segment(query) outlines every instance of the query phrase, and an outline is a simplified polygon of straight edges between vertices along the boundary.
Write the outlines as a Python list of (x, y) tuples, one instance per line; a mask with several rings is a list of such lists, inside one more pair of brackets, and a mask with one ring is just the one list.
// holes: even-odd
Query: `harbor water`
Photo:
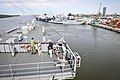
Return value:
[[(73, 51), (75, 51), (79, 53), (82, 59), (81, 66), (80, 68), (77, 68), (77, 74), (76, 78), (73, 79), (76, 80), (120, 80), (120, 34), (110, 31), (95, 27), (84, 25), (71, 25), (55, 24), (45, 23), (37, 21), (35, 22), (41, 26), (45, 26), (47, 29), (50, 35), (51, 38), (55, 40), (59, 40), (62, 35)], [(20, 17), (1, 19), (0, 22), (0, 32), (1, 34), (5, 33), (8, 29), (13, 28), (18, 26), (18, 24), (24, 23), (28, 22), (34, 18), (30, 17), (27, 17), (27, 19), (25, 15), (25, 19), (24, 17)], [(39, 34), (40, 32), (39, 27), (38, 27), (29, 34), (28, 37), (33, 37), (37, 40), (42, 38), (41, 37)], [(29, 42), (29, 38), (28, 39)], [(53, 31), (50, 31), (51, 30)]]

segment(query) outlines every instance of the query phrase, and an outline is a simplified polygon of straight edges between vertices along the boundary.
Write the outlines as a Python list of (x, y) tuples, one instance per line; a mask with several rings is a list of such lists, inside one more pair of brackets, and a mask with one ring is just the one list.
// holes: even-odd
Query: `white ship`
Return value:
[(73, 20), (61, 20), (63, 21), (56, 20), (52, 20), (48, 22), (51, 22), (49, 23), (60, 24), (85, 24), (85, 21), (81, 21)]
[[(65, 41), (63, 37), (58, 41), (52, 41), (53, 45), (53, 49), (51, 50), (48, 49), (49, 41), (48, 37), (45, 33), (45, 28), (43, 27), (41, 27), (43, 35), (43, 41), (39, 43), (41, 43), (40, 48), (36, 47), (37, 52), (36, 53), (35, 55), (31, 55), (30, 53), (31, 51), (31, 47), (29, 42), (26, 43), (22, 42), (15, 42), (15, 40), (12, 44), (11, 42), (5, 43), (0, 43), (0, 80), (28, 80), (26, 79), (33, 80), (38, 80), (36, 79), (43, 80), (55, 80), (70, 79), (74, 79), (72, 78), (76, 77), (77, 67), (80, 67), (81, 59), (81, 58), (77, 52), (73, 52), (70, 48), (68, 44)], [(31, 32), (29, 32), (25, 34), (29, 34)], [(39, 41), (36, 45), (37, 46), (38, 46)], [(40, 54), (38, 53), (41, 52)]]

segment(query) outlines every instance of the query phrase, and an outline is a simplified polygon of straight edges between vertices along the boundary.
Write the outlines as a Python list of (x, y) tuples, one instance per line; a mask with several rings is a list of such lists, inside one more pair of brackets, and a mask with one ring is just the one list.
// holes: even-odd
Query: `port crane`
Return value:
[(100, 13), (102, 3), (100, 3), (97, 15), (96, 14), (96, 18), (99, 18), (101, 14), (101, 11)]

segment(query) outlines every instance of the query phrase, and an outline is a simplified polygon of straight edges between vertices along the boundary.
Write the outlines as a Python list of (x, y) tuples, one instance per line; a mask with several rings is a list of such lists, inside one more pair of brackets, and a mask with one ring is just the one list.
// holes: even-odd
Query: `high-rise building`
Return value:
[(106, 16), (106, 7), (103, 7), (103, 16)]

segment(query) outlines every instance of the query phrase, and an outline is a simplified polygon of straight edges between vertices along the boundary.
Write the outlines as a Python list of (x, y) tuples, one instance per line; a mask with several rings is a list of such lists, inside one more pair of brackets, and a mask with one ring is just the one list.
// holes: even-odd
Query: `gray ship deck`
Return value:
[[(64, 68), (59, 67), (61, 66), (56, 66), (56, 57), (53, 53), (52, 59), (49, 55), (49, 54), (44, 52), (44, 53), (41, 54), (43, 55), (39, 55), (38, 53), (34, 55), (32, 55), (29, 53), (17, 53), (14, 57), (10, 54), (12, 53), (0, 53), (0, 80), (9, 80), (14, 78), (16, 80), (20, 79), (21, 80), (35, 80), (39, 79), (46, 80), (50, 79), (50, 77), (54, 75), (57, 80), (57, 78), (59, 79), (60, 77), (64, 77), (64, 79), (68, 77), (71, 77), (72, 79), (72, 69), (69, 64), (68, 61), (65, 65)], [(12, 72), (11, 71), (12, 68)], [(39, 74), (38, 72), (39, 70)], [(12, 75), (10, 74), (12, 73)]]
[(34, 55), (29, 54), (31, 53), (16, 53), (16, 55), (14, 57), (10, 54), (12, 53), (0, 53), (0, 64), (2, 65), (15, 64), (29, 63), (40, 62), (49, 62), (47, 61), (53, 62), (54, 60), (52, 59), (55, 59), (55, 55), (54, 58), (49, 57), (48, 53), (42, 53), (42, 55), (38, 55), (37, 53)]
[[(42, 41), (43, 37), (44, 36), (39, 36), (43, 33), (39, 32), (41, 31), (41, 27), (35, 27), (38, 28), (34, 30), (27, 34), (25, 34), (29, 37), (26, 40), (28, 41), (25, 41), (24, 37), (23, 40), (19, 43), (10, 44), (10, 43), (6, 41), (13, 36), (10, 36), (16, 34), (16, 30), (14, 33), (14, 31), (10, 33), (3, 36), (2, 35), (2, 39), (0, 42), (0, 80), (35, 80), (52, 80), (50, 79), (53, 75), (57, 80), (60, 79), (70, 79), (75, 77), (76, 75), (76, 67), (80, 67), (81, 58), (77, 56), (79, 56), (79, 55), (72, 51), (66, 43), (64, 41), (64, 45), (62, 42), (62, 46), (59, 46), (57, 50), (57, 47), (55, 48), (57, 52), (56, 53), (57, 53), (61, 50), (59, 54), (60, 55), (57, 56), (54, 52), (52, 57), (49, 56), (47, 48), (49, 48), (48, 47), (47, 43), (42, 43), (41, 45), (42, 51), (42, 55), (39, 55), (37, 52), (35, 55), (31, 55), (26, 49), (21, 47), (22, 46), (31, 43), (24, 43), (26, 42), (30, 42), (30, 37), (35, 35), (40, 37), (36, 37), (36, 39)], [(63, 57), (64, 55), (64, 59), (62, 59), (58, 60), (58, 56), (63, 55), (61, 56)], [(52, 34), (51, 29), (47, 29), (47, 32), (49, 32), (49, 34)], [(12, 53), (13, 52), (15, 52), (15, 56), (13, 58)], [(54, 37), (54, 35), (52, 35), (51, 38), (52, 40)], [(13, 48), (13, 44), (14, 46), (16, 48)], [(63, 50), (64, 47), (64, 52)], [(46, 50), (45, 52), (43, 51)], [(55, 39), (54, 41), (56, 41)], [(36, 33), (38, 34), (35, 34)]]

